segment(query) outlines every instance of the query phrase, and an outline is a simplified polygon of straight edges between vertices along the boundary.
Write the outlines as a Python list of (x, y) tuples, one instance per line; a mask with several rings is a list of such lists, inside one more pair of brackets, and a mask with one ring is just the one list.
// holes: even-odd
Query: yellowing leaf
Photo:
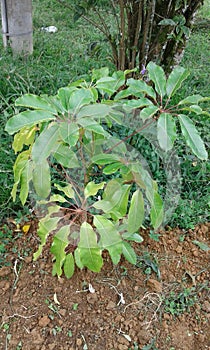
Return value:
[(30, 224), (27, 224), (22, 227), (22, 232), (25, 234), (27, 234), (31, 226)]

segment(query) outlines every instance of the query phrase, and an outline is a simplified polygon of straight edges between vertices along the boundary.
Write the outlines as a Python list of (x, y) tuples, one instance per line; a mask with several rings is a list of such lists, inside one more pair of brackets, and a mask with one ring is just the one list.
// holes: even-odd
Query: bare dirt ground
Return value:
[(119, 265), (114, 267), (105, 251), (104, 256), (105, 265), (98, 275), (85, 269), (77, 271), (70, 281), (63, 277), (59, 279), (51, 275), (52, 261), (51, 255), (46, 248), (40, 259), (34, 263), (31, 259), (38, 243), (35, 226), (32, 222), (29, 232), (16, 240), (7, 247), (8, 252), (6, 260), (11, 266), (3, 266), (0, 271), (0, 350), (71, 350), (75, 349), (108, 350), (124, 350), (128, 349), (141, 350), (199, 350), (210, 349), (210, 306), (208, 280), (209, 282), (209, 252), (201, 249), (191, 241), (197, 241), (210, 246), (210, 223), (199, 225), (193, 230), (186, 232), (178, 229), (161, 232), (159, 242), (150, 239), (147, 232), (142, 233), (144, 240), (142, 244), (134, 246), (139, 257), (137, 266), (131, 265), (122, 259)]

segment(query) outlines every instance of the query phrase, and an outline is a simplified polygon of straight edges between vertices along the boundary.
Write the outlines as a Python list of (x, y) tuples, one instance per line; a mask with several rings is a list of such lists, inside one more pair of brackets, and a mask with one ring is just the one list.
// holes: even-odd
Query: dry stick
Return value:
[(135, 302), (133, 302), (129, 304), (124, 308), (124, 313), (128, 307), (134, 305), (141, 303), (144, 299), (149, 298), (153, 304), (155, 304), (153, 300), (150, 298), (153, 296), (155, 296), (159, 298), (159, 302), (155, 311), (154, 312), (152, 317), (149, 322), (147, 322), (143, 323), (148, 325), (147, 326), (146, 328), (148, 329), (151, 323), (154, 319), (156, 317), (157, 313), (160, 308), (162, 304), (162, 300), (160, 295), (156, 293), (149, 293), (147, 292), (141, 299)]

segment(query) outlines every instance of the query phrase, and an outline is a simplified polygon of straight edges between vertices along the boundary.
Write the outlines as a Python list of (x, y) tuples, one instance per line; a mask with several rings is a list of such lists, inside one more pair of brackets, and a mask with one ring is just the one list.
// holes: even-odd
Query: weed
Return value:
[(158, 279), (160, 280), (160, 272), (157, 259), (150, 253), (148, 252), (144, 252), (142, 256), (138, 256), (136, 266), (143, 269), (144, 273), (149, 277), (153, 271), (156, 274)]
[(190, 288), (185, 288), (181, 291), (177, 293), (173, 291), (169, 294), (169, 296), (165, 298), (164, 303), (164, 312), (169, 313), (174, 316), (177, 316), (185, 312), (188, 312), (192, 306), (196, 303), (198, 299), (197, 298), (196, 292), (194, 287)]

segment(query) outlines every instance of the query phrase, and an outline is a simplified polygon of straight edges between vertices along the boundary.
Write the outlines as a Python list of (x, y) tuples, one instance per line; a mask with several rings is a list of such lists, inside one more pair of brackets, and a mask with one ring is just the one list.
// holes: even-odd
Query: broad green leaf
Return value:
[(151, 208), (150, 214), (152, 226), (153, 226), (155, 230), (160, 226), (163, 220), (163, 202), (160, 196), (157, 192), (154, 192), (153, 203), (153, 204)]
[(95, 102), (93, 94), (92, 95), (91, 90), (85, 88), (81, 88), (76, 90), (71, 94), (69, 101), (69, 110), (72, 111), (73, 115), (77, 115), (77, 114), (81, 108), (82, 107), (86, 105), (88, 105), (92, 102)]
[[(195, 113), (199, 115), (201, 115), (203, 112), (202, 108), (200, 106), (196, 105), (192, 105), (188, 107), (184, 107), (180, 110), (185, 111), (187, 111)], [(206, 113), (205, 111), (204, 113)]]
[(58, 223), (61, 218), (62, 217), (50, 217), (53, 213), (57, 213), (60, 208), (59, 206), (54, 206), (49, 209), (49, 213), (43, 218), (39, 221), (39, 224), (37, 233), (41, 241), (38, 249), (33, 255), (33, 260), (36, 261), (42, 252), (43, 248), (43, 247), (46, 243), (47, 238), (50, 233), (51, 232), (56, 229)]
[(67, 225), (66, 226), (62, 226), (58, 232), (54, 235), (52, 245), (50, 249), (50, 252), (54, 255), (55, 261), (53, 264), (53, 275), (57, 275), (59, 278), (62, 274), (62, 267), (66, 258), (66, 254), (65, 249), (68, 245), (69, 241), (68, 237), (70, 233), (70, 227), (71, 226)]
[(164, 96), (165, 96), (166, 92), (166, 77), (164, 71), (161, 67), (157, 65), (153, 62), (149, 62), (148, 66), (147, 64), (147, 68), (149, 75), (149, 79), (153, 81), (155, 85), (155, 89), (157, 93), (161, 96), (161, 101)]
[(83, 222), (80, 229), (80, 241), (78, 245), (79, 250), (80, 254), (80, 258), (83, 265), (87, 267), (92, 271), (94, 272), (98, 272), (100, 271), (103, 264), (103, 260), (101, 256), (101, 250), (98, 245), (97, 240), (97, 236), (93, 229), (91, 225), (86, 222)]
[(182, 67), (177, 67), (173, 69), (173, 70), (170, 74), (167, 81), (166, 85), (166, 89), (168, 97), (170, 99), (181, 86), (184, 80), (189, 76), (189, 72), (185, 69)]
[(172, 19), (166, 18), (162, 20), (157, 24), (159, 25), (168, 26), (166, 25), (172, 26), (176, 26), (176, 21), (175, 23)]
[(153, 88), (146, 83), (146, 82), (142, 80), (138, 80), (131, 78), (127, 80), (127, 85), (133, 89), (133, 91), (136, 91), (138, 93), (143, 93), (151, 97), (156, 100), (156, 94)]
[(122, 244), (122, 253), (126, 259), (127, 260), (132, 264), (136, 265), (137, 259), (136, 254), (134, 250), (128, 242), (123, 241)]
[(136, 233), (142, 224), (144, 219), (144, 202), (142, 193), (139, 189), (134, 192), (132, 197), (128, 214), (128, 232), (130, 233)]
[(112, 77), (102, 77), (96, 82), (95, 86), (101, 93), (103, 96), (106, 93), (111, 96), (112, 95), (117, 91), (118, 87), (118, 80)]
[(87, 198), (91, 196), (95, 196), (97, 193), (99, 189), (103, 189), (103, 188), (105, 184), (105, 182), (102, 182), (97, 184), (92, 181), (88, 183), (85, 188), (84, 191), (85, 198)]
[(175, 141), (177, 136), (176, 131), (176, 124), (172, 115), (168, 113), (161, 113), (157, 123), (157, 136), (159, 144), (162, 149), (167, 152), (169, 150), (173, 148), (174, 141)]
[(140, 108), (150, 106), (152, 105), (153, 106), (152, 102), (146, 98), (140, 98), (136, 100), (134, 99), (128, 100), (124, 102), (123, 106), (125, 106), (131, 108), (131, 109), (136, 108)]
[(97, 164), (100, 165), (110, 164), (120, 160), (120, 157), (117, 155), (111, 154), (107, 154), (103, 153), (92, 157), (92, 162)]
[(76, 155), (74, 151), (71, 150), (70, 146), (68, 146), (64, 144), (60, 144), (53, 156), (59, 164), (60, 164), (64, 167), (69, 168), (77, 168), (79, 167), (79, 163)]
[(116, 91), (125, 84), (125, 75), (123, 71), (116, 71), (112, 74), (112, 78), (116, 79), (115, 80), (114, 87)]
[(96, 103), (95, 104), (91, 104), (83, 107), (81, 108), (77, 115), (77, 120), (80, 120), (78, 119), (86, 117), (99, 118), (97, 119), (107, 117), (113, 109), (113, 106), (108, 104)]
[(36, 129), (35, 127), (29, 128), (25, 127), (27, 128), (22, 128), (18, 133), (14, 135), (14, 138), (12, 146), (16, 155), (16, 153), (21, 151), (24, 145), (31, 145), (34, 141)]
[(59, 125), (56, 124), (48, 127), (42, 132), (41, 133), (33, 145), (32, 150), (32, 160), (37, 163), (40, 163), (48, 158), (50, 155), (52, 153), (58, 148), (59, 144), (58, 145), (59, 133)]
[(51, 113), (46, 111), (42, 111), (37, 110), (33, 111), (25, 111), (18, 114), (9, 119), (7, 123), (6, 124), (5, 130), (10, 134), (14, 134), (15, 133), (24, 127), (30, 127), (42, 122), (51, 121), (49, 120), (54, 120), (57, 118)]
[(36, 95), (30, 94), (24, 94), (24, 95), (20, 97), (15, 101), (15, 105), (34, 109), (47, 111), (53, 113), (54, 115), (57, 111), (55, 107), (48, 102), (45, 98), (46, 97), (41, 97)]
[(42, 162), (40, 163), (36, 163), (34, 164), (33, 177), (33, 183), (35, 190), (37, 194), (40, 198), (47, 198), (49, 195), (51, 191), (51, 185), (50, 168), (47, 160), (42, 160)]
[[(143, 98), (144, 94), (142, 91), (140, 91), (131, 85), (132, 86), (130, 86), (125, 89), (120, 91), (115, 95), (114, 100), (116, 101), (122, 99), (124, 99), (130, 96), (134, 96), (133, 95), (136, 97)], [(131, 99), (130, 101), (132, 101)]]
[(78, 120), (78, 124), (80, 125), (86, 130), (92, 131), (99, 134), (106, 136), (106, 137), (110, 135), (105, 131), (105, 130), (99, 123), (94, 120), (90, 118), (81, 118)]
[(29, 186), (31, 179), (32, 181), (33, 166), (33, 162), (29, 160), (26, 164), (26, 165), (23, 170), (21, 174), (20, 184), (21, 188), (20, 191), (20, 195), (19, 195), (22, 205), (24, 205), (28, 196), (29, 190)]
[(207, 160), (208, 156), (204, 143), (201, 138), (195, 126), (192, 121), (188, 116), (184, 115), (179, 115), (178, 117), (180, 124), (182, 133), (184, 136), (187, 144), (191, 149), (194, 154), (200, 159), (203, 160)]
[(179, 102), (178, 105), (187, 104), (191, 104), (193, 105), (198, 104), (198, 103), (203, 101), (204, 99), (205, 101), (205, 97), (202, 96), (198, 94), (194, 95), (192, 95), (187, 97)]
[(57, 96), (62, 106), (66, 112), (69, 111), (70, 107), (70, 98), (73, 93), (78, 90), (78, 88), (74, 86), (69, 86), (71, 87), (63, 87), (58, 90), (58, 92)]
[(79, 138), (79, 128), (77, 124), (69, 121), (64, 122), (60, 123), (59, 128), (59, 133), (63, 141), (71, 146), (75, 146)]
[(93, 223), (99, 233), (100, 237), (100, 239), (99, 243), (102, 249), (106, 249), (108, 250), (111, 257), (112, 261), (115, 265), (119, 263), (122, 251), (122, 239), (114, 224), (109, 220), (104, 217), (99, 215), (95, 215), (94, 218)]
[(131, 234), (128, 232), (122, 234), (123, 239), (130, 240), (128, 241), (133, 241), (137, 243), (142, 243), (144, 239), (143, 238), (142, 236), (136, 233)]
[(143, 109), (140, 113), (140, 118), (144, 121), (148, 119), (149, 118), (153, 117), (156, 113), (158, 110), (159, 112), (159, 108), (153, 105), (148, 107), (147, 107)]
[(69, 185), (63, 187), (58, 184), (55, 183), (54, 185), (58, 190), (62, 192), (69, 198), (70, 198), (74, 199), (75, 195), (73, 188), (74, 187), (70, 184), (67, 184)]
[(107, 67), (103, 67), (99, 69), (93, 69), (92, 72), (92, 81), (96, 81), (104, 77), (110, 76), (109, 75), (109, 68)]
[(122, 163), (118, 162), (114, 163), (113, 163), (107, 166), (103, 169), (103, 173), (107, 175), (112, 174), (118, 171), (122, 165)]
[(68, 254), (67, 253), (63, 266), (64, 273), (67, 279), (71, 278), (73, 276), (75, 268), (74, 258), (72, 253)]

